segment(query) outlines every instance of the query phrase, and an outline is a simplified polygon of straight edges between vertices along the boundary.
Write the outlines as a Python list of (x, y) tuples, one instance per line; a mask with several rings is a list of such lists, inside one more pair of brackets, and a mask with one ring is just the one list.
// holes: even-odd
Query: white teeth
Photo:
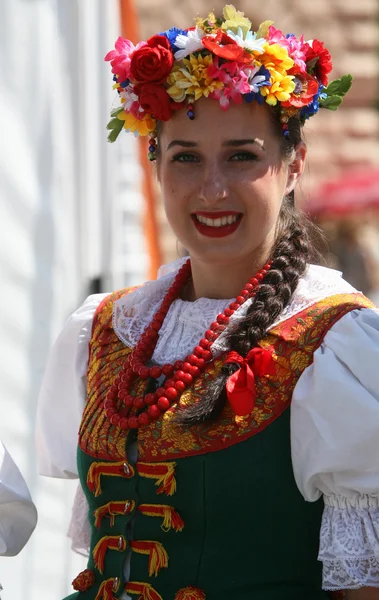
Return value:
[(199, 215), (195, 215), (198, 222), (199, 222), (208, 226), (213, 227), (220, 227), (228, 225), (235, 223), (238, 219), (238, 215), (232, 215), (225, 217), (213, 219), (209, 218)]

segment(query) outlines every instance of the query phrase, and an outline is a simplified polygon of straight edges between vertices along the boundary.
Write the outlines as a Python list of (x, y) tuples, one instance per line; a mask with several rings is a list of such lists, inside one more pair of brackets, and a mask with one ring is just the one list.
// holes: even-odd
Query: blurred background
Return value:
[[(2, 600), (59, 600), (71, 592), (71, 581), (84, 567), (86, 559), (72, 552), (66, 534), (77, 481), (50, 480), (38, 476), (34, 445), (34, 425), (38, 391), (48, 351), (67, 317), (89, 293), (120, 288), (155, 276), (159, 264), (177, 258), (176, 241), (166, 225), (159, 195), (143, 144), (126, 134), (114, 145), (107, 144), (105, 127), (109, 113), (116, 100), (108, 65), (102, 61), (118, 35), (142, 39), (172, 26), (189, 27), (197, 13), (204, 17), (210, 10), (221, 11), (226, 0), (11, 0), (0, 0), (0, 61), (3, 80), (0, 102), (0, 249), (1, 283), (0, 306), (1, 356), (0, 364), (1, 436), (26, 479), (39, 512), (39, 524), (28, 545), (17, 558), (0, 558), (0, 580), (4, 587)], [(262, 3), (238, 0), (233, 3), (250, 17), (255, 29), (262, 20), (272, 19), (280, 30), (323, 40), (334, 58), (334, 78), (350, 71), (354, 76), (353, 88), (337, 113), (322, 111), (305, 126), (309, 155), (307, 172), (297, 193), (297, 201), (323, 229), (329, 245), (324, 249), (326, 263), (343, 271), (346, 279), (379, 303), (379, 0), (266, 0)]]

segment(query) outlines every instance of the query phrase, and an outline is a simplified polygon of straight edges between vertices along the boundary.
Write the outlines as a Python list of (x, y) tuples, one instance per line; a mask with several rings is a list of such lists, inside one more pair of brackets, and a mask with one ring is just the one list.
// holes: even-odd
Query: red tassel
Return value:
[(161, 543), (153, 541), (147, 540), (142, 541), (134, 541), (130, 542), (130, 546), (133, 551), (141, 554), (145, 554), (149, 556), (148, 570), (150, 577), (157, 576), (161, 568), (168, 568), (168, 556), (166, 551)]
[(84, 592), (91, 588), (95, 582), (95, 575), (93, 571), (86, 569), (77, 576), (72, 583), (73, 588), (77, 591)]
[(123, 553), (126, 549), (126, 539), (122, 536), (104, 536), (96, 545), (93, 551), (93, 556), (95, 564), (100, 573), (103, 573), (106, 553), (108, 549), (115, 550)]
[(174, 508), (168, 505), (143, 504), (138, 507), (138, 511), (147, 516), (156, 517), (163, 517), (163, 522), (161, 528), (166, 532), (173, 528), (177, 532), (183, 531), (184, 526), (184, 522), (178, 513), (174, 509)]
[(128, 514), (134, 510), (135, 503), (132, 499), (131, 501), (124, 501), (110, 502), (104, 505), (99, 508), (94, 512), (95, 520), (95, 526), (99, 529), (101, 525), (102, 519), (106, 516), (110, 516), (110, 524), (113, 528), (115, 521), (115, 516)]
[(158, 480), (155, 485), (158, 486), (157, 493), (164, 493), (171, 496), (175, 493), (176, 489), (175, 469), (176, 465), (176, 462), (156, 463), (150, 463), (136, 462), (137, 473), (141, 476)]
[(129, 594), (139, 594), (138, 600), (163, 600), (162, 596), (149, 584), (140, 582), (130, 582), (125, 585), (125, 591)]
[(103, 462), (95, 462), (91, 464), (87, 476), (87, 484), (89, 489), (93, 492), (96, 497), (100, 495), (102, 492), (100, 481), (101, 475), (129, 478), (133, 477), (135, 473), (133, 467), (126, 462), (120, 462), (109, 463)]
[(116, 576), (116, 578), (109, 579), (102, 582), (95, 600), (116, 600), (118, 599), (114, 596), (114, 592), (117, 592), (120, 584), (119, 580)]

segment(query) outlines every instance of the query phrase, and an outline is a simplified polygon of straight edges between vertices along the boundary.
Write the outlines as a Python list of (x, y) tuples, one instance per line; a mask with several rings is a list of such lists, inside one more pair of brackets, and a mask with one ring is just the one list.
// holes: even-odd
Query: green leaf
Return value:
[(324, 92), (329, 96), (333, 97), (335, 95), (343, 97), (349, 90), (352, 84), (353, 77), (349, 74), (347, 74), (338, 79), (331, 82)]
[(112, 143), (115, 142), (120, 133), (121, 129), (119, 130), (113, 129), (109, 134), (107, 140)]
[(320, 106), (323, 108), (327, 108), (327, 109), (335, 111), (342, 102), (343, 99), (342, 96), (335, 95), (329, 96), (324, 100), (320, 100)]
[(110, 120), (106, 127), (108, 130), (119, 129), (121, 123), (121, 128), (122, 126), (122, 122), (121, 120), (117, 118), (114, 118)]
[(108, 136), (108, 141), (110, 142), (114, 142), (117, 138), (123, 128), (124, 122), (116, 117), (115, 116), (107, 125), (107, 129), (111, 131), (110, 132)]
[(111, 115), (112, 117), (116, 117), (119, 114), (124, 110), (123, 107), (119, 107), (119, 108), (114, 109), (111, 111)]
[(319, 57), (315, 57), (315, 58), (311, 60), (306, 63), (307, 64), (307, 68), (312, 69), (314, 68), (319, 60)]

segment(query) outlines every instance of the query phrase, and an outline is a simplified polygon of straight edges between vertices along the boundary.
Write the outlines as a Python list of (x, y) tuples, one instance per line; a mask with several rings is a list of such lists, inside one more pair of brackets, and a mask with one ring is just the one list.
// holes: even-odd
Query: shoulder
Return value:
[(354, 287), (343, 278), (341, 272), (324, 266), (310, 264), (301, 278), (293, 296), (291, 303), (300, 308), (308, 306), (316, 302), (336, 295), (341, 296), (359, 293)]
[(273, 325), (273, 328), (282, 323), (293, 318), (301, 318), (300, 313), (307, 314), (310, 310), (311, 314), (320, 313), (324, 313), (330, 310), (335, 309), (343, 314), (345, 306), (347, 310), (363, 307), (372, 308), (374, 304), (344, 279), (341, 272), (326, 267), (310, 264), (307, 268), (304, 274), (299, 281), (298, 285), (289, 303)]

